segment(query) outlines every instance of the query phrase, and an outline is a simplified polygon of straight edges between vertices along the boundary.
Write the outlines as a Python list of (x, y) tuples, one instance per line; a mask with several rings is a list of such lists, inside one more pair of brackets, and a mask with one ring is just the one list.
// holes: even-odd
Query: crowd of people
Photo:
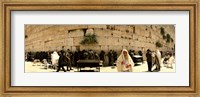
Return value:
[[(149, 72), (156, 71), (160, 71), (161, 67), (161, 64), (165, 65), (163, 66), (165, 67), (173, 69), (173, 65), (175, 58), (174, 60), (175, 53), (171, 52), (167, 52), (166, 54), (163, 54), (163, 52), (161, 52), (157, 49), (156, 51), (152, 51), (149, 49), (148, 49), (146, 54), (148, 69)], [(153, 71), (152, 68), (155, 64), (155, 68)], [(162, 59), (163, 57), (163, 61)]]
[[(161, 67), (161, 64), (165, 64), (163, 65), (168, 68), (172, 68), (173, 69), (174, 58), (173, 54), (168, 52), (164, 55), (162, 56), (161, 52), (157, 49), (155, 52), (150, 50), (151, 49), (148, 49), (146, 55), (147, 62), (148, 72), (152, 72), (156, 71), (156, 72), (160, 71)], [(132, 72), (134, 68), (134, 64), (135, 65), (132, 58), (131, 57), (132, 53), (129, 52), (125, 49), (124, 48), (121, 52), (121, 53), (117, 60), (117, 68), (118, 72)], [(151, 67), (155, 66), (155, 68), (156, 69), (152, 70), (153, 68)], [(142, 52), (138, 53), (141, 54), (142, 54)], [(162, 60), (163, 57), (163, 62)]]
[[(47, 67), (53, 68), (57, 70), (58, 73), (62, 67), (63, 71), (69, 71), (74, 69), (71, 67), (77, 67), (77, 61), (80, 60), (85, 60), (89, 59), (100, 60), (104, 63), (102, 64), (108, 64), (105, 66), (117, 66), (117, 70), (120, 72), (132, 72), (135, 64), (134, 65), (133, 59), (134, 55), (138, 55), (143, 56), (143, 52), (142, 51), (138, 51), (137, 53), (133, 50), (129, 50), (129, 51), (125, 49), (122, 50), (118, 56), (118, 53), (116, 51), (112, 50), (110, 50), (107, 54), (106, 52), (102, 50), (99, 52), (94, 51), (90, 49), (91, 50), (81, 50), (83, 51), (77, 50), (74, 52), (68, 49), (65, 52), (64, 47), (63, 49), (59, 51), (55, 51), (51, 52), (52, 51), (47, 52), (41, 51), (43, 52), (27, 52), (25, 53), (25, 57), (26, 61), (35, 61), (35, 60), (45, 63), (43, 64), (48, 64)], [(160, 71), (161, 66), (161, 59), (164, 58), (163, 64), (171, 64), (169, 65), (163, 65), (169, 68), (173, 68), (172, 65), (174, 60), (173, 55), (172, 53), (168, 53), (164, 54), (158, 50), (154, 52), (148, 49), (146, 52), (146, 59), (148, 67), (148, 71), (150, 72), (155, 71), (151, 69), (155, 64), (157, 72), (158, 71)], [(65, 70), (63, 66), (67, 66), (67, 70)], [(142, 60), (143, 62), (143, 57)]]
[[(48, 64), (50, 65), (46, 67), (49, 67), (60, 70), (60, 68), (64, 68), (61, 66), (59, 68), (59, 64), (62, 63), (63, 60), (66, 60), (67, 71), (72, 70), (73, 70), (72, 67), (77, 67), (77, 61), (80, 60), (88, 60), (86, 59), (93, 60), (102, 60), (103, 62), (103, 64), (107, 64), (109, 66), (113, 66), (115, 61), (117, 60), (117, 52), (113, 50), (111, 50), (107, 53), (104, 53), (106, 52), (102, 50), (99, 52), (94, 51), (90, 49), (89, 50), (85, 50), (79, 51), (81, 50), (75, 50), (77, 51), (73, 52), (72, 51), (68, 49), (65, 52), (64, 47), (62, 50), (58, 51), (46, 51), (48, 52), (43, 51), (39, 52), (26, 52), (25, 55), (25, 60), (28, 61), (37, 61), (45, 63), (43, 64)], [(106, 61), (107, 63), (104, 62)], [(69, 66), (69, 70), (68, 68)]]

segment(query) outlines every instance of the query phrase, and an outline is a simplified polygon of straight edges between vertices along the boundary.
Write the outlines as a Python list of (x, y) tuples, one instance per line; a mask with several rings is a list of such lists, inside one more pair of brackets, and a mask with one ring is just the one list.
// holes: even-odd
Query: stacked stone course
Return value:
[[(25, 35), (26, 33), (27, 37), (25, 40), (25, 48), (26, 52), (31, 51), (48, 51), (61, 50), (63, 45), (67, 51), (67, 49), (74, 51), (77, 49), (83, 50), (84, 49), (91, 49), (97, 51), (103, 50), (107, 52), (110, 50), (120, 51), (124, 48), (130, 50), (136, 50), (134, 51), (142, 50), (146, 50), (148, 49), (155, 50), (157, 49), (155, 44), (158, 40), (163, 46), (163, 47), (158, 49), (165, 51), (169, 51), (174, 50), (175, 41), (175, 26), (173, 25), (25, 25)], [(97, 44), (86, 44), (84, 45), (79, 43), (83, 40), (84, 35), (88, 35), (89, 34), (95, 34), (98, 42)], [(174, 41), (169, 43), (165, 41), (160, 33), (160, 28), (162, 27), (164, 28), (166, 33), (169, 33), (171, 37)]]

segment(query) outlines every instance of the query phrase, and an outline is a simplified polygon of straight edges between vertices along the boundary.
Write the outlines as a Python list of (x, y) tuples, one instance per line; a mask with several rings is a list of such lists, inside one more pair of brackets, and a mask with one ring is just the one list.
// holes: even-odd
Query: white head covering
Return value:
[(158, 59), (159, 63), (160, 66), (161, 64), (161, 54), (159, 50), (157, 49), (156, 51), (156, 55)]
[(51, 58), (52, 62), (53, 66), (54, 65), (58, 63), (59, 56), (57, 52), (55, 50), (51, 55), (52, 60)]
[[(134, 68), (134, 63), (127, 50), (125, 49), (123, 49), (120, 55), (117, 60), (117, 68), (118, 72), (127, 71), (132, 72), (133, 66)], [(127, 65), (131, 64), (129, 65), (132, 65), (128, 68), (127, 69), (125, 64), (122, 64), (122, 62), (127, 62)], [(127, 60), (125, 57), (123, 53), (124, 51), (127, 52)]]

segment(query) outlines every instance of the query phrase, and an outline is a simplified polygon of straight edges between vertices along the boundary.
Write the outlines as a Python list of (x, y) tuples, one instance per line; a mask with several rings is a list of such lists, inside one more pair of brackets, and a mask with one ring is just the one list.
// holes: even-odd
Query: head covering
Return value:
[(52, 55), (51, 53), (51, 59), (52, 57), (51, 61), (52, 59), (52, 64), (57, 64), (58, 62), (59, 56), (57, 52), (55, 50)]
[(161, 65), (161, 54), (159, 50), (157, 48), (156, 52), (156, 56), (157, 64)]
[[(118, 72), (120, 72), (127, 71), (132, 72), (132, 69), (134, 65), (134, 63), (127, 50), (125, 49), (123, 49), (120, 55), (117, 60), (117, 66)], [(126, 65), (121, 63), (123, 62), (127, 62), (127, 65), (131, 65), (130, 68), (126, 68)], [(124, 55), (123, 52), (127, 52), (127, 57), (126, 59)]]
[(156, 53), (156, 55), (160, 58), (161, 58), (161, 54), (159, 50), (157, 48)]

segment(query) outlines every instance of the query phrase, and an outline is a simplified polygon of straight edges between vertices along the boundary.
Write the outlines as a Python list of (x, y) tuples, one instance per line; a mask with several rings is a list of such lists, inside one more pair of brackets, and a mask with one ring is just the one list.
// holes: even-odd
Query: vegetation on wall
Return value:
[(163, 27), (160, 28), (160, 33), (162, 36), (164, 40), (166, 40), (167, 43), (173, 42), (173, 40), (170, 35), (171, 34), (167, 33)]
[(94, 33), (93, 35), (89, 34), (87, 35), (85, 35), (83, 41), (82, 39), (81, 44), (94, 44), (98, 43), (96, 37), (96, 35)]
[(166, 36), (164, 34), (163, 37), (164, 41), (166, 38)]
[(171, 37), (168, 33), (166, 36), (166, 42), (169, 43), (170, 43), (171, 39)]
[(155, 47), (160, 47), (158, 48), (162, 47), (162, 45), (158, 40), (155, 45), (157, 46)]
[(161, 27), (160, 30), (161, 35), (165, 35), (165, 31), (163, 27)]

